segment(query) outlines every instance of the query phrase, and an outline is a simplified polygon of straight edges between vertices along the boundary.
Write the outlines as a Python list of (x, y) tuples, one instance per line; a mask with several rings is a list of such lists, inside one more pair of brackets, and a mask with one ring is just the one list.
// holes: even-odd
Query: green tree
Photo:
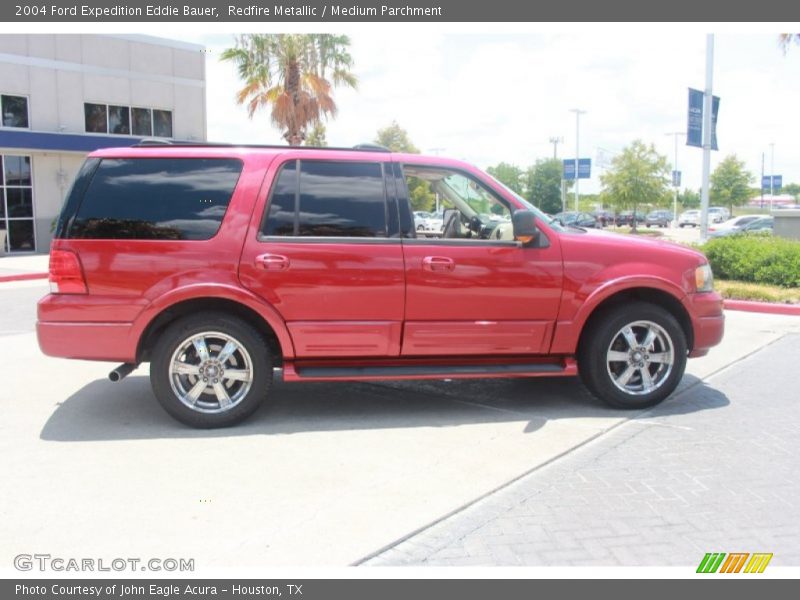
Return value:
[(390, 149), (391, 151), (401, 153), (412, 153), (416, 154), (420, 152), (419, 150), (411, 141), (406, 130), (399, 126), (397, 122), (393, 120), (389, 126), (378, 130), (375, 142)]
[(488, 167), (487, 172), (510, 189), (519, 195), (523, 195), (524, 191), (524, 173), (522, 169), (515, 165), (506, 162), (502, 162), (497, 165)]
[(322, 117), (335, 118), (338, 109), (331, 93), (336, 86), (357, 87), (357, 80), (351, 70), (353, 62), (348, 50), (351, 41), (344, 35), (320, 34), (245, 34), (235, 37), (235, 47), (224, 50), (221, 59), (235, 64), (244, 86), (237, 92), (236, 100), (247, 107), (251, 119), (258, 109), (269, 108), (272, 124), (283, 131), (283, 136), (291, 146), (300, 145), (305, 137), (307, 128), (320, 121)]
[[(528, 168), (526, 172), (526, 199), (546, 213), (554, 214), (562, 211), (561, 184), (562, 170), (563, 166), (560, 159), (538, 159), (534, 165)], [(567, 182), (569, 188), (572, 182)]]
[[(411, 141), (407, 131), (400, 126), (395, 120), (390, 125), (379, 130), (374, 141), (379, 144), (388, 148), (393, 152), (419, 154), (419, 150)], [(430, 183), (414, 177), (406, 177), (409, 194), (409, 200), (413, 210), (429, 212), (436, 209), (436, 195), (430, 188)]]
[[(668, 200), (670, 179), (667, 158), (656, 151), (654, 145), (646, 145), (641, 140), (637, 140), (612, 159), (610, 168), (601, 176), (603, 200), (619, 210), (631, 209), (635, 211), (639, 205), (663, 205)], [(632, 229), (636, 230), (636, 220), (633, 219)]]
[(691, 209), (696, 209), (700, 207), (701, 199), (700, 191), (686, 189), (678, 193), (678, 202), (680, 203), (684, 210)]
[(326, 127), (322, 122), (318, 121), (307, 135), (305, 141), (305, 146), (323, 147), (327, 147), (328, 143), (326, 137)]
[(800, 184), (795, 183), (791, 183), (786, 185), (782, 188), (783, 192), (792, 195), (797, 200), (800, 195)]
[(745, 169), (745, 163), (733, 155), (729, 155), (720, 163), (711, 175), (709, 193), (711, 204), (718, 206), (728, 206), (732, 217), (734, 206), (740, 206), (746, 203), (750, 198), (750, 190), (749, 185), (754, 179), (753, 175)]

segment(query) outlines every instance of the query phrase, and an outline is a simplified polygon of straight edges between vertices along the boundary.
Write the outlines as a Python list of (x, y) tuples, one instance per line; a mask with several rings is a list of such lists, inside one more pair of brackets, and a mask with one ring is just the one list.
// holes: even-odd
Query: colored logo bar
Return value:
[(773, 556), (773, 553), (706, 553), (696, 570), (697, 573), (738, 573), (742, 572), (747, 573), (763, 573)]

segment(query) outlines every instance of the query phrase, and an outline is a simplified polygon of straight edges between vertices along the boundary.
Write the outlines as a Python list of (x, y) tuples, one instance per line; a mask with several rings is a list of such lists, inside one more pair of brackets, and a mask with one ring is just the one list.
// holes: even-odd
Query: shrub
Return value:
[(709, 240), (702, 248), (711, 265), (716, 277), (723, 279), (733, 279), (741, 281), (770, 284), (787, 288), (800, 287), (800, 242), (785, 239), (766, 234), (749, 234), (747, 235), (736, 235)]

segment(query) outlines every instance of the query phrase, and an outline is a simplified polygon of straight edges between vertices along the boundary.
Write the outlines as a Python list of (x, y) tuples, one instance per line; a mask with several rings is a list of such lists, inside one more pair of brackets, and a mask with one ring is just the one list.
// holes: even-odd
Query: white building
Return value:
[(0, 230), (7, 232), (6, 249), (11, 253), (48, 251), (52, 235), (51, 228), (73, 179), (88, 152), (100, 148), (131, 145), (144, 138), (155, 137), (202, 141), (206, 139), (205, 55), (203, 46), (146, 36), (132, 35), (0, 34)]

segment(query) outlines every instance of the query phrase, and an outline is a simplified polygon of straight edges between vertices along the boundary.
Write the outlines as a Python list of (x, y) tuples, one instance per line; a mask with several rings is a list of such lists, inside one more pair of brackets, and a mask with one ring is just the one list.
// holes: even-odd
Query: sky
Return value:
[[(652, 144), (673, 163), (675, 154), (675, 137), (667, 133), (678, 132), (678, 167), (683, 173), (683, 186), (696, 189), (701, 185), (702, 149), (685, 146), (688, 87), (703, 89), (705, 82), (706, 35), (702, 28), (678, 26), (594, 26), (576, 31), (482, 32), (476, 23), (467, 32), (439, 31), (410, 25), (349, 31), (344, 27), (335, 32), (349, 34), (359, 90), (335, 89), (339, 115), (326, 124), (329, 145), (348, 146), (375, 139), (377, 130), (396, 120), (422, 152), (463, 159), (483, 169), (503, 161), (525, 167), (540, 158), (553, 157), (552, 136), (564, 139), (558, 146), (558, 158), (575, 157), (576, 123), (573, 107), (587, 111), (580, 118), (580, 155), (593, 160), (592, 178), (581, 182), (581, 192), (600, 191), (598, 153), (612, 156), (637, 138)], [(765, 173), (769, 175), (774, 151), (774, 174), (783, 175), (784, 184), (800, 180), (800, 44), (783, 53), (777, 45), (778, 26), (772, 31), (716, 33), (714, 40), (713, 93), (721, 98), (718, 128), (719, 151), (712, 153), (712, 169), (727, 155), (736, 154), (758, 180), (765, 155)], [(244, 108), (236, 105), (234, 95), (240, 85), (233, 65), (219, 61), (220, 52), (233, 44), (233, 33), (198, 34), (178, 33), (170, 36), (207, 47), (208, 140), (244, 143), (282, 144), (281, 132), (272, 127), (265, 111), (250, 120)]]

